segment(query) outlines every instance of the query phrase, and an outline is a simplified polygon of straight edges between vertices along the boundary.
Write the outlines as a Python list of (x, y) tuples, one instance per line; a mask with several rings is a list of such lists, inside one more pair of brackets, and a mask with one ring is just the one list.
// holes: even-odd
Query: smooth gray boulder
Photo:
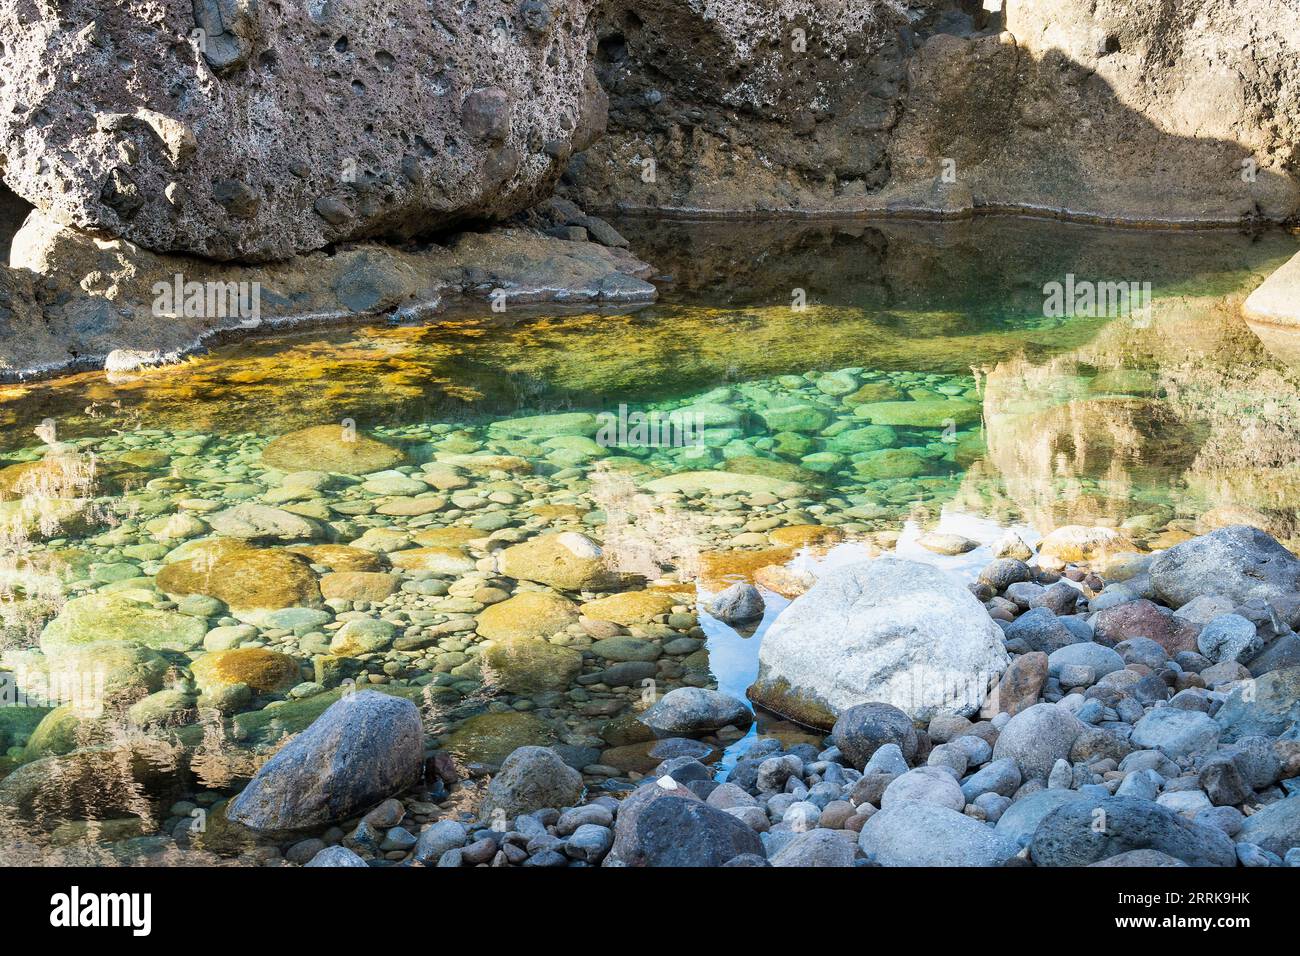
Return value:
[(830, 572), (783, 611), (766, 634), (759, 652), (759, 674), (748, 695), (763, 706), (814, 727), (829, 727), (844, 710), (857, 704), (873, 701), (893, 704), (915, 720), (927, 721), (942, 711), (966, 716), (976, 711), (1009, 662), (1001, 631), (966, 587), (930, 565), (891, 557), (851, 564)]
[(259, 769), (247, 787), (228, 804), (228, 818), (256, 830), (293, 830), (342, 820), (416, 783), (421, 775), (424, 760), (423, 729), (418, 709), (410, 700), (373, 691), (360, 691), (342, 697)]
[(311, 860), (304, 864), (305, 867), (354, 868), (365, 868), (369, 865), (354, 851), (339, 845), (324, 848), (314, 855)]
[(1232, 662), (1247, 663), (1262, 650), (1264, 643), (1257, 633), (1255, 625), (1248, 619), (1236, 614), (1226, 614), (1214, 618), (1204, 625), (1197, 639), (1198, 651), (1216, 663)]
[(641, 863), (648, 867), (707, 867), (723, 865), (735, 857), (746, 854), (765, 856), (765, 849), (758, 833), (735, 816), (699, 801), (671, 795), (652, 802), (640, 813), (635, 825)]
[(859, 837), (859, 847), (880, 866), (893, 867), (911, 866), (978, 867), (1001, 866), (1018, 854), (1019, 848), (992, 828), (952, 809), (933, 804), (911, 802), (879, 811), (866, 822)]
[(1134, 746), (1146, 749), (1157, 749), (1173, 758), (1211, 751), (1217, 746), (1220, 734), (1220, 727), (1207, 713), (1170, 706), (1161, 706), (1150, 711), (1135, 725), (1130, 739)]
[(708, 609), (712, 615), (727, 624), (743, 624), (757, 621), (762, 618), (765, 611), (765, 603), (761, 592), (754, 585), (747, 582), (737, 582), (724, 590), (714, 597)]
[(1233, 742), (1243, 737), (1256, 736), (1278, 737), (1300, 722), (1300, 666), (1275, 670), (1235, 687), (1215, 715), (1215, 721), (1221, 730), (1221, 739), (1225, 742)]
[(1245, 525), (1233, 525), (1180, 543), (1158, 555), (1151, 563), (1149, 575), (1157, 595), (1168, 605), (1178, 609), (1202, 594), (1222, 595), (1239, 607), (1253, 599), (1271, 600), (1295, 594), (1300, 588), (1300, 561), (1265, 531)]
[(432, 867), (447, 851), (465, 846), (468, 838), (468, 829), (463, 823), (453, 820), (439, 820), (425, 828), (419, 835), (413, 854), (415, 861)]
[(986, 793), (993, 793), (1008, 797), (1014, 794), (1022, 782), (1022, 776), (1014, 758), (1005, 757), (990, 762), (961, 783), (961, 790), (966, 802), (972, 802), (979, 796)]
[(963, 792), (951, 772), (939, 767), (925, 766), (913, 769), (891, 781), (882, 795), (880, 805), (884, 809), (912, 802), (921, 802), (943, 806), (961, 812), (966, 802)]
[(1252, 843), (1279, 856), (1286, 856), (1289, 851), (1300, 846), (1300, 793), (1269, 805), (1246, 818), (1236, 838), (1240, 842)]
[(1025, 780), (1046, 780), (1057, 760), (1068, 758), (1072, 746), (1084, 727), (1083, 723), (1067, 709), (1052, 703), (1040, 703), (1013, 716), (1000, 733), (993, 749), (993, 759), (1013, 758)]
[(637, 718), (657, 734), (690, 736), (708, 733), (729, 725), (745, 729), (752, 723), (753, 715), (743, 702), (717, 691), (695, 687), (681, 687), (667, 693), (656, 703)]
[(996, 833), (1021, 847), (1027, 845), (1043, 819), (1059, 807), (1072, 802), (1090, 799), (1076, 790), (1044, 789), (1017, 799), (1003, 813), (995, 825)]
[(1030, 843), (1032, 861), (1038, 866), (1086, 866), (1131, 850), (1155, 849), (1194, 866), (1235, 866), (1236, 853), (1231, 839), (1220, 829), (1196, 823), (1155, 802), (1129, 797), (1110, 797), (1104, 799), (1069, 802), (1050, 813), (1039, 825)]
[(1032, 651), (1041, 651), (1050, 655), (1062, 648), (1078, 642), (1079, 638), (1050, 609), (1043, 607), (1036, 607), (1021, 615), (1005, 629), (1006, 640), (1020, 640)]
[(1091, 642), (1080, 642), (1061, 647), (1050, 653), (1048, 658), (1049, 672), (1052, 676), (1058, 676), (1062, 667), (1073, 665), (1080, 665), (1092, 668), (1097, 678), (1101, 678), (1107, 674), (1125, 668), (1125, 663), (1121, 655), (1111, 648)]
[(854, 865), (856, 842), (844, 837), (845, 832), (826, 829), (813, 829), (796, 835), (770, 858), (770, 864), (774, 867), (850, 867)]

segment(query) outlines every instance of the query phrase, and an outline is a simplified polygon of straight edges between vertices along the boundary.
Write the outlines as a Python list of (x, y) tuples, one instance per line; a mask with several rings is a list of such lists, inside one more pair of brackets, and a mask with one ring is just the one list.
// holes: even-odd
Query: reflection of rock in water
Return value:
[(1300, 372), (1281, 366), (1237, 317), (1240, 294), (1159, 300), (1147, 327), (1117, 318), (1086, 346), (1039, 365), (1023, 359), (1000, 363), (987, 377), (984, 408), (989, 453), (985, 462), (968, 473), (963, 495), (1004, 495), (1043, 530), (1066, 523), (1121, 522), (1141, 513), (1196, 518), (1217, 508), (1204, 523), (1216, 523), (1215, 513), (1248, 519), (1283, 537), (1296, 536), (1295, 502), (1300, 494)]

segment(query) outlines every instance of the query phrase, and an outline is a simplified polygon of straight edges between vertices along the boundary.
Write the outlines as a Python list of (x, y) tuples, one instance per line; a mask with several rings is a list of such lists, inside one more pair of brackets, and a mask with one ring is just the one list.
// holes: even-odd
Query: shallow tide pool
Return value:
[[(220, 808), (272, 751), (351, 687), (374, 686), (419, 702), (430, 740), (474, 780), (522, 743), (555, 744), (592, 786), (619, 792), (665, 757), (686, 752), (731, 763), (759, 733), (818, 742), (824, 734), (763, 712), (754, 728), (723, 728), (696, 741), (654, 741), (634, 715), (677, 685), (712, 686), (741, 699), (755, 676), (761, 635), (787, 602), (828, 567), (895, 551), (972, 581), (1007, 528), (1030, 541), (1063, 524), (1117, 527), (1138, 551), (1162, 548), (1209, 528), (1246, 519), (1295, 546), (1300, 495), (1300, 370), (1276, 332), (1262, 338), (1239, 318), (1240, 301), (1300, 246), (1290, 235), (1120, 231), (1031, 220), (985, 219), (952, 225), (620, 223), (636, 251), (661, 271), (659, 303), (616, 311), (459, 313), (423, 326), (377, 323), (230, 343), (173, 367), (113, 378), (99, 372), (0, 387), (1, 660), (0, 803), (11, 845), (122, 860), (202, 853), (248, 861), (276, 842), (221, 821)], [(1045, 315), (1045, 283), (1087, 281), (1151, 283), (1151, 307), (1119, 315)], [(769, 600), (762, 623), (740, 632), (708, 614), (706, 600), (735, 580), (756, 580)], [(447, 789), (433, 777), (418, 792), (426, 820), (464, 806), (472, 788)], [(961, 534), (980, 546), (959, 556), (934, 555), (915, 540), (933, 529)]]

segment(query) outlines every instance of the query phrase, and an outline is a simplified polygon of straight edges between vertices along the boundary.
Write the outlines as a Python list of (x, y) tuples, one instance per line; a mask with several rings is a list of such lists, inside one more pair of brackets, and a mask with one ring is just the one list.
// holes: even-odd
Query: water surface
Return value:
[[(113, 379), (99, 372), (0, 388), (0, 468), (57, 453), (95, 458), (101, 495), (85, 521), (52, 520), (9, 532), (5, 552), (4, 665), (29, 667), (43, 628), (71, 599), (104, 593), (169, 613), (196, 614), (234, 645), (285, 653), (330, 695), (342, 680), (407, 693), (423, 705), (431, 734), (466, 763), (493, 765), (512, 744), (558, 743), (595, 785), (621, 789), (654, 764), (628, 721), (645, 705), (646, 687), (600, 681), (613, 652), (575, 623), (549, 641), (583, 655), (581, 675), (538, 690), (504, 689), (478, 668), (483, 636), (457, 625), (516, 586), (480, 566), (501, 548), (540, 532), (577, 531), (603, 541), (611, 559), (681, 605), (614, 628), (657, 659), (656, 692), (691, 682), (744, 697), (763, 632), (786, 602), (762, 569), (813, 570), (890, 551), (936, 563), (966, 582), (989, 557), (992, 540), (1011, 527), (1029, 540), (1067, 522), (1119, 526), (1139, 550), (1162, 547), (1217, 524), (1246, 519), (1295, 544), (1300, 484), (1300, 374), (1275, 338), (1265, 344), (1238, 318), (1240, 300), (1300, 246), (1290, 235), (1119, 231), (1033, 220), (986, 219), (947, 225), (621, 223), (636, 250), (659, 268), (660, 302), (624, 310), (459, 311), (428, 325), (378, 323), (248, 340), (218, 348), (173, 367)], [(211, 516), (244, 503), (275, 505), (327, 525), (336, 541), (371, 550), (383, 566), (422, 536), (452, 528), (466, 556), (459, 572), (405, 571), (396, 596), (332, 603), (324, 621), (247, 620), (222, 607), (178, 606), (154, 581), (185, 541), (212, 537)], [(408, 463), (398, 475), (324, 482), (299, 494), (260, 455), (273, 436), (317, 424), (355, 428), (401, 450)], [(233, 750), (265, 754), (330, 697), (310, 688), (257, 692), (212, 725), (181, 706), (170, 728), (189, 746), (213, 731)], [(571, 417), (520, 427), (517, 417), (620, 411), (698, 416), (704, 443), (685, 447), (607, 447)], [(0, 710), (0, 773), (102, 742), (102, 718), (55, 733), (44, 708)], [(197, 777), (149, 808), (136, 836), (106, 842), (126, 854), (164, 852), (191, 803), (218, 807), (242, 780), (206, 762)], [(1155, 303), (1140, 315), (1045, 316), (1043, 286), (1070, 274), (1089, 281), (1150, 282)], [(331, 637), (346, 618), (385, 618), (419, 646), (382, 649), (321, 671)], [(768, 585), (769, 610), (756, 631), (738, 632), (690, 606), (736, 579)], [(821, 736), (763, 713), (755, 731), (705, 739), (729, 764), (759, 732), (815, 741)], [(936, 527), (965, 534), (981, 546), (961, 557), (939, 558), (914, 543), (919, 532)], [(192, 693), (189, 666), (204, 649), (167, 653), (170, 686)], [(414, 479), (455, 460), (465, 487), (442, 490)], [(704, 471), (713, 476), (684, 494), (654, 494), (649, 484)], [(501, 468), (476, 468), (458, 455), (509, 455)], [(0, 486), (0, 506), (14, 512), (16, 491)], [(127, 718), (113, 739), (135, 733)], [(582, 604), (601, 592), (568, 595)]]

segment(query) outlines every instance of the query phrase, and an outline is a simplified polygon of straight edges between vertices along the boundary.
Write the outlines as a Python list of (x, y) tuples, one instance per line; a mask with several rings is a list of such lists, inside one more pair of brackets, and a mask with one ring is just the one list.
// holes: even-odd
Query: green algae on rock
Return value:
[(269, 466), (288, 472), (315, 470), (357, 475), (382, 471), (403, 463), (406, 457), (401, 451), (356, 431), (347, 424), (334, 425), (320, 425), (302, 429), (279, 436), (270, 442), (262, 452), (262, 460)]
[(190, 651), (200, 646), (207, 629), (203, 621), (172, 611), (155, 608), (122, 594), (92, 594), (69, 601), (55, 619), (45, 626), (40, 638), (40, 647), (48, 656), (57, 658), (60, 654), (102, 641), (118, 641), (160, 651)]

